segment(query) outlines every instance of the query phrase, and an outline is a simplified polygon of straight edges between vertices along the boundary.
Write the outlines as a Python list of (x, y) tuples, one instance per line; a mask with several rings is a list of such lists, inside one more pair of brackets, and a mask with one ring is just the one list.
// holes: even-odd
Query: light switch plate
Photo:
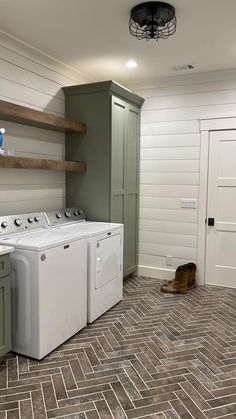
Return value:
[(180, 201), (180, 207), (182, 208), (193, 209), (197, 209), (198, 201), (197, 199), (186, 198), (182, 198)]

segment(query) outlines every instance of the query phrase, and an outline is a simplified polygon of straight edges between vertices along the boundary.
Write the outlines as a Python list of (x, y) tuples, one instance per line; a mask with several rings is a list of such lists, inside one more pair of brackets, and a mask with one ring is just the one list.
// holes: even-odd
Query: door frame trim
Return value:
[(198, 223), (197, 246), (197, 255), (198, 277), (198, 282), (201, 286), (205, 284), (205, 276), (206, 254), (206, 234), (207, 230), (206, 227), (207, 209), (208, 187), (208, 173), (209, 155), (210, 133), (213, 131), (236, 130), (236, 117), (225, 117), (217, 118), (211, 117), (213, 118), (203, 119), (199, 120), (200, 126), (200, 173), (199, 184)]

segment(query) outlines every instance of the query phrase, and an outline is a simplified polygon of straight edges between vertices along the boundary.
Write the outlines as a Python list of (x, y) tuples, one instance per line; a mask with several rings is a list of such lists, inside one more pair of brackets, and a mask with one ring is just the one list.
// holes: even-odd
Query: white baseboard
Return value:
[(140, 265), (138, 267), (138, 275), (140, 275), (158, 279), (165, 280), (169, 280), (173, 279), (175, 274), (175, 270), (173, 269), (167, 269), (161, 268), (151, 267)]
[[(174, 269), (170, 269), (151, 267), (140, 265), (138, 265), (138, 269), (137, 271), (138, 275), (144, 276), (157, 279), (164, 280), (172, 280), (175, 276), (175, 271)], [(197, 273), (196, 275), (196, 281), (197, 285), (204, 285), (204, 282), (200, 281)]]

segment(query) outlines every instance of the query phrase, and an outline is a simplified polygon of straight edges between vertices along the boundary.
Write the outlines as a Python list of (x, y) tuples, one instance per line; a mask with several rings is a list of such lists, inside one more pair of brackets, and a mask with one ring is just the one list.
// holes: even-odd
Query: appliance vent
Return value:
[(174, 71), (189, 71), (194, 69), (194, 66), (191, 64), (181, 64), (179, 65), (175, 65), (170, 68)]

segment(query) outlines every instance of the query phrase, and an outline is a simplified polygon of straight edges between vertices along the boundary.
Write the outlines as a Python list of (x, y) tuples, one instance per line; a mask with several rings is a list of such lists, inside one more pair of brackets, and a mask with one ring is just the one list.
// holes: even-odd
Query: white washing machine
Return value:
[(27, 214), (14, 216), (0, 217), (0, 243), (15, 247), (15, 252), (11, 254), (11, 264), (12, 268), (11, 279), (12, 309), (12, 351), (38, 359), (42, 358), (73, 335), (87, 325), (87, 236), (83, 234), (68, 238), (62, 231), (56, 231), (46, 228), (44, 214), (36, 214)]
[(82, 210), (73, 208), (69, 208), (71, 209), (50, 211), (45, 213), (46, 220), (49, 227), (53, 228), (54, 231), (63, 231), (63, 234), (67, 234), (68, 239), (84, 233), (88, 236), (88, 297), (87, 320), (89, 324), (99, 317), (117, 303), (122, 300), (123, 288), (123, 225), (111, 223), (93, 222), (86, 221)]

